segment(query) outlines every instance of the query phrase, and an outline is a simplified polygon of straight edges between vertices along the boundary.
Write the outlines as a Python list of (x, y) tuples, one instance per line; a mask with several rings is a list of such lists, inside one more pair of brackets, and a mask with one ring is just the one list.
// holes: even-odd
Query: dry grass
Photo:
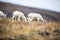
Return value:
[[(41, 22), (38, 23), (34, 22), (33, 22), (30, 24), (23, 22), (20, 23), (16, 22), (12, 23), (11, 20), (12, 19), (4, 19), (0, 20), (0, 27), (4, 27), (6, 31), (6, 33), (4, 30), (3, 35), (5, 35), (5, 37), (8, 37), (15, 38), (16, 35), (26, 35), (28, 40), (54, 40), (54, 36), (51, 36), (55, 33), (51, 32), (55, 29), (56, 29), (60, 30), (60, 22), (52, 22), (54, 21), (47, 22), (44, 24)], [(42, 32), (46, 31), (50, 33), (50, 35), (48, 36), (42, 36), (37, 34), (38, 30), (41, 32)], [(5, 33), (4, 34), (4, 32), (5, 32)], [(59, 35), (60, 35), (60, 34), (59, 33)], [(47, 37), (48, 37), (48, 38), (47, 39)]]

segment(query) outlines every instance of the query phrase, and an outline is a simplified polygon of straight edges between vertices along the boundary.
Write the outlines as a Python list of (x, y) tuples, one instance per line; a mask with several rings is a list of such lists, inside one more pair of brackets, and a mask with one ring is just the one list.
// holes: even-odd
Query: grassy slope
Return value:
[[(43, 38), (46, 38), (41, 36), (41, 35), (40, 36), (36, 33), (39, 29), (42, 33), (43, 31), (48, 31), (50, 33), (50, 35), (53, 35), (53, 33), (52, 30), (54, 30), (56, 28), (60, 30), (60, 22), (53, 22), (51, 21), (51, 22), (46, 22), (44, 25), (42, 22), (39, 22), (39, 23), (33, 22), (31, 24), (25, 23), (25, 22), (21, 22), (21, 23), (15, 22), (13, 23), (11, 22), (11, 19), (2, 19), (2, 20), (0, 20), (0, 27), (2, 27), (5, 28), (5, 30), (4, 29), (2, 29), (3, 30), (3, 35), (4, 37), (11, 37), (11, 38), (14, 38), (16, 35), (25, 35), (28, 36), (28, 38), (30, 38), (28, 35), (31, 35), (32, 36), (32, 39), (39, 39), (40, 40), (40, 38), (43, 40)], [(52, 37), (47, 37), (50, 38), (50, 39), (53, 38), (53, 36)], [(34, 35), (33, 33), (35, 33)], [(31, 35), (32, 33), (33, 35)], [(5, 35), (5, 36), (4, 35)], [(38, 36), (38, 37), (37, 36)]]

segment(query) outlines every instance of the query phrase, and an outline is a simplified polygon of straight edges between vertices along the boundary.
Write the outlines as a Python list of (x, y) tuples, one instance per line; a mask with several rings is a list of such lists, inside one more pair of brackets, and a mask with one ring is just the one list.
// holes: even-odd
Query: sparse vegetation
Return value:
[[(12, 23), (11, 20), (12, 19), (3, 19), (1, 20), (0, 21), (0, 33), (4, 33), (0, 36), (5, 36), (3, 38), (9, 38), (17, 40), (60, 40), (60, 22), (51, 22), (53, 21), (49, 22), (48, 22), (44, 24), (41, 22), (38, 23), (34, 22), (33, 22), (30, 24), (23, 22), (20, 23), (16, 22)], [(5, 39), (7, 40), (9, 39)], [(42, 33), (42, 34), (41, 35), (41, 33)]]

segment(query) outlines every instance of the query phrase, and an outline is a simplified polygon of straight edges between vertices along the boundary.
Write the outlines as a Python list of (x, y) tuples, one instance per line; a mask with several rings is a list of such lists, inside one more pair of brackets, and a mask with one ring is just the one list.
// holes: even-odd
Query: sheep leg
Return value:
[(31, 18), (28, 20), (29, 24), (32, 22), (32, 18)]
[(17, 21), (20, 22), (21, 22), (20, 18), (19, 16)]
[(40, 19), (38, 18), (37, 18), (37, 22), (38, 24)]
[(24, 17), (24, 21), (27, 22), (26, 17)]

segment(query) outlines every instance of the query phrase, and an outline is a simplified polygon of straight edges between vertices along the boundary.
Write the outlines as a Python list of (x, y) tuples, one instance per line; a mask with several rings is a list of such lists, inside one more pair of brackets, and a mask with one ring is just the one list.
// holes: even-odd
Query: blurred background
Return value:
[(40, 8), (50, 10), (60, 12), (60, 7), (59, 9), (60, 5), (60, 0), (12, 0), (14, 1), (10, 0), (0, 0), (0, 1), (5, 2), (11, 3), (15, 4), (20, 5), (31, 7)]

